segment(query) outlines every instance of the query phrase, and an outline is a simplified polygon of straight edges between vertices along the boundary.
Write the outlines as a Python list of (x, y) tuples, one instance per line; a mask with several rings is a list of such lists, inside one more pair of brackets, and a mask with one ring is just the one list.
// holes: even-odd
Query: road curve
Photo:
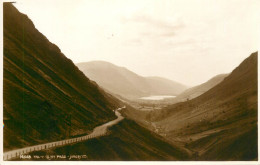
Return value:
[(3, 155), (3, 160), (6, 161), (15, 158), (19, 157), (20, 155), (27, 154), (33, 151), (37, 151), (44, 150), (51, 148), (53, 148), (59, 146), (64, 146), (69, 144), (76, 143), (90, 139), (101, 136), (105, 136), (107, 132), (107, 128), (112, 126), (116, 124), (120, 121), (124, 119), (124, 117), (118, 112), (121, 110), (125, 108), (125, 105), (124, 107), (114, 110), (117, 117), (117, 119), (110, 121), (100, 126), (95, 127), (92, 133), (88, 135), (85, 135), (80, 137), (74, 138), (58, 141), (42, 144), (28, 147), (14, 150), (6, 152)]

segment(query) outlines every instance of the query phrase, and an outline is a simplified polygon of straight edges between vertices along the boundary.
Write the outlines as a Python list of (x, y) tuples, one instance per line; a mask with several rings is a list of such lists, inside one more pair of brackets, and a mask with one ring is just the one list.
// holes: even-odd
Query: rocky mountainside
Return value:
[(116, 118), (112, 110), (119, 106), (117, 100), (104, 92), (96, 83), (90, 80), (74, 65), (72, 61), (65, 57), (57, 46), (48, 41), (46, 37), (37, 30), (31, 20), (25, 15), (21, 13), (10, 3), (4, 3), (3, 7), (4, 13), (4, 55), (3, 59), (4, 67), (3, 85), (4, 135), (4, 151), (40, 143), (66, 138), (70, 135), (72, 136), (85, 133), (91, 130), (96, 126)]

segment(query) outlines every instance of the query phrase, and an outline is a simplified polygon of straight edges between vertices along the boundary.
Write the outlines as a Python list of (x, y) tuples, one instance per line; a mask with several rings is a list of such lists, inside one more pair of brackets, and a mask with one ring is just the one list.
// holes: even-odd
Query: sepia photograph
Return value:
[(2, 93), (2, 144), (3, 150), (0, 164), (15, 162), (43, 162), (50, 163), (69, 162), (108, 161), (127, 162), (148, 161), (175, 163), (211, 163), (238, 162), (258, 164), (258, 50), (260, 43), (260, 0), (76, 0), (16, 0), (2, 2)]

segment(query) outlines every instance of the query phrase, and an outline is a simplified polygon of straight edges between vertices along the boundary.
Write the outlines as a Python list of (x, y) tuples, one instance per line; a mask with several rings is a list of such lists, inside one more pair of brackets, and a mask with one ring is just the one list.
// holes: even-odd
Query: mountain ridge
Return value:
[(229, 74), (220, 74), (213, 77), (207, 81), (201, 84), (187, 89), (183, 92), (173, 99), (172, 99), (168, 101), (174, 103), (190, 100), (199, 96), (206, 92), (224, 80)]
[[(77, 65), (81, 71), (91, 79), (96, 81), (99, 85), (105, 88), (112, 93), (120, 95), (129, 99), (137, 99), (141, 97), (152, 95), (176, 95), (185, 89), (186, 89), (186, 86), (168, 79), (154, 76), (150, 77), (144, 77), (137, 74), (131, 71), (124, 67), (120, 67), (113, 64), (109, 62), (103, 61), (93, 61), (89, 62), (85, 62), (79, 63)], [(110, 80), (109, 82), (106, 80)]]

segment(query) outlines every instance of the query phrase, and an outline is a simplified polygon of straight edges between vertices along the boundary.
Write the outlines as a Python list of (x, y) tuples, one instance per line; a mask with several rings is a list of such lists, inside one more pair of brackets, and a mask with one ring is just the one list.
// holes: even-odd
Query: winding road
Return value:
[(125, 108), (125, 105), (124, 107), (114, 110), (117, 117), (117, 119), (110, 121), (100, 126), (97, 126), (93, 131), (91, 134), (82, 136), (80, 137), (62, 140), (38, 145), (28, 147), (14, 150), (6, 152), (3, 155), (3, 159), (4, 161), (19, 157), (20, 155), (27, 154), (33, 151), (37, 151), (44, 150), (52, 148), (59, 146), (64, 146), (69, 144), (81, 142), (90, 139), (95, 138), (101, 136), (105, 136), (107, 133), (107, 128), (108, 128), (116, 124), (120, 121), (124, 119), (124, 118), (120, 113), (119, 111)]

